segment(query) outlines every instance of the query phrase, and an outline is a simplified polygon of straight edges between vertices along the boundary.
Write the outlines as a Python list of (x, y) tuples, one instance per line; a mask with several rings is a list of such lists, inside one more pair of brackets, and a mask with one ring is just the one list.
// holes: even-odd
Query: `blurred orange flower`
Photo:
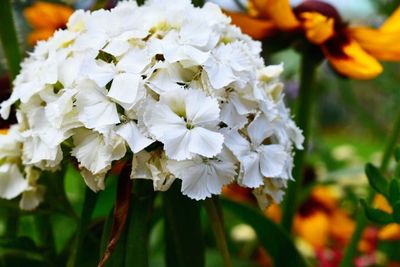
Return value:
[(380, 28), (376, 29), (365, 27), (353, 27), (344, 22), (335, 8), (327, 3), (315, 0), (305, 1), (292, 10), (289, 0), (250, 0), (247, 14), (226, 12), (232, 17), (233, 23), (241, 27), (242, 31), (260, 40), (274, 35), (278, 32), (285, 32), (302, 33), (311, 44), (318, 46), (335, 70), (343, 75), (357, 79), (370, 79), (379, 75), (384, 70), (378, 60), (395, 61), (400, 61), (400, 8), (395, 11)]
[(24, 10), (24, 15), (33, 30), (28, 37), (28, 43), (33, 46), (38, 41), (42, 40), (46, 40), (53, 35), (53, 34), (57, 29), (61, 29), (65, 27), (69, 17), (73, 13), (73, 9), (67, 6), (59, 4), (43, 2), (37, 2), (30, 7), (29, 7)]

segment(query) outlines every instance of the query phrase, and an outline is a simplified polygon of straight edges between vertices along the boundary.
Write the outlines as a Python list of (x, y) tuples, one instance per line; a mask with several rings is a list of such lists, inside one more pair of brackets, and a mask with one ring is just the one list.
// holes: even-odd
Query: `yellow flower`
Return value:
[(365, 27), (352, 27), (343, 22), (337, 10), (332, 6), (321, 1), (309, 0), (292, 9), (288, 0), (251, 0), (249, 6), (247, 14), (241, 13), (228, 13), (232, 18), (233, 23), (241, 27), (242, 31), (257, 39), (264, 39), (272, 36), (279, 32), (290, 32), (303, 34), (310, 43), (320, 48), (326, 58), (336, 71), (346, 76), (357, 79), (370, 79), (379, 75), (384, 70), (378, 60), (395, 61), (400, 61), (400, 8), (395, 11), (380, 28), (376, 29)]
[(36, 42), (42, 40), (46, 40), (53, 35), (53, 34), (57, 29), (61, 29), (65, 27), (68, 19), (74, 10), (70, 7), (58, 4), (43, 2), (37, 2), (30, 7), (29, 7), (24, 10), (24, 15), (33, 30), (28, 37), (28, 43), (32, 45), (36, 44)]

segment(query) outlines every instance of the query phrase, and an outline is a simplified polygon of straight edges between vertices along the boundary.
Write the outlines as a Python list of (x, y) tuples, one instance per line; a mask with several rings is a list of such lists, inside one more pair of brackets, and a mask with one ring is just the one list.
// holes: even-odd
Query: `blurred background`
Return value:
[[(384, 63), (384, 73), (377, 78), (367, 81), (357, 81), (338, 76), (328, 64), (324, 63), (318, 68), (316, 112), (313, 120), (305, 179), (301, 192), (302, 202), (301, 207), (295, 218), (294, 229), (296, 245), (312, 266), (334, 267), (338, 265), (343, 253), (343, 249), (349, 241), (355, 226), (355, 215), (359, 212), (358, 205), (359, 199), (365, 196), (368, 183), (364, 173), (365, 163), (370, 162), (379, 165), (386, 139), (392, 127), (400, 106), (400, 63)], [(383, 226), (369, 224), (358, 247), (356, 266), (400, 266), (400, 226), (395, 223)], [(260, 247), (254, 230), (226, 210), (225, 217), (229, 245), (234, 261), (234, 266), (272, 266), (267, 252)], [(377, 26), (400, 5), (399, 0), (329, 0), (340, 12), (344, 20), (350, 23)], [(40, 17), (27, 16), (26, 10), (39, 1), (15, 0), (13, 3), (21, 51), (31, 51), (35, 41), (31, 34), (39, 30), (36, 19), (46, 20), (49, 15), (46, 31), (50, 32), (63, 27), (57, 10), (35, 10)], [(106, 218), (111, 212), (115, 195), (116, 179), (108, 179), (109, 184), (106, 190), (100, 194), (90, 229), (91, 234), (85, 241), (87, 248), (87, 266), (94, 266), (98, 256), (102, 228)], [(264, 55), (267, 65), (284, 63), (285, 69), (282, 77), (285, 83), (285, 92), (288, 105), (293, 106), (299, 90), (299, 77), (300, 55), (291, 47), (276, 53)], [(34, 222), (32, 213), (24, 211), (20, 224), (15, 253), (31, 251), (32, 261), (30, 266), (48, 266), (36, 260), (35, 250), (41, 239)], [(54, 225), (56, 250), (61, 254), (70, 241), (77, 226), (75, 220), (61, 214), (52, 217)], [(77, 213), (81, 211), (85, 185), (74, 168), (70, 167), (67, 172), (65, 184), (67, 195)], [(151, 266), (163, 266), (163, 254), (164, 248), (163, 237), (164, 225), (162, 221), (154, 219), (154, 225), (151, 235)], [(99, 7), (113, 7), (117, 1), (93, 0), (67, 0), (65, 1), (48, 1), (72, 9), (95, 9)], [(202, 213), (207, 245), (207, 267), (222, 266), (206, 216)], [(7, 99), (11, 88), (3, 53), (0, 48), (0, 94), (1, 100)], [(236, 200), (256, 205), (256, 201), (249, 192), (231, 186), (225, 189), (225, 196)], [(229, 10), (240, 10), (241, 6), (247, 4), (240, 0), (211, 0)], [(265, 215), (278, 222), (280, 218), (280, 206), (273, 205), (265, 211)], [(6, 220), (2, 215), (4, 208), (10, 205), (0, 199), (0, 233), (3, 233)], [(384, 198), (378, 196), (374, 202), (377, 207), (391, 211)], [(0, 260), (10, 244), (0, 237)], [(5, 128), (13, 121), (12, 117), (9, 121), (1, 121), (1, 127)], [(302, 1), (296, 0), (291, 3), (295, 5)], [(46, 207), (42, 207), (42, 212), (46, 212)]]

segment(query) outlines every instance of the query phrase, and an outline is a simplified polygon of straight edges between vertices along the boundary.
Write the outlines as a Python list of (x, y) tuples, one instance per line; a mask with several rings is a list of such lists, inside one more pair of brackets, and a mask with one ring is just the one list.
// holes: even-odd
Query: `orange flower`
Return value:
[(333, 6), (317, 0), (309, 0), (292, 9), (288, 0), (250, 0), (248, 14), (227, 12), (232, 18), (233, 23), (241, 27), (242, 31), (257, 39), (264, 39), (272, 36), (279, 32), (300, 32), (313, 45), (318, 46), (335, 70), (341, 74), (356, 79), (370, 79), (379, 75), (384, 70), (378, 60), (395, 61), (400, 61), (400, 8), (395, 11), (380, 28), (376, 29), (365, 27), (352, 27), (343, 22), (339, 14)]
[(43, 2), (37, 2), (30, 7), (29, 7), (24, 10), (24, 15), (30, 25), (33, 29), (32, 33), (28, 37), (28, 43), (32, 45), (36, 44), (36, 42), (42, 40), (46, 40), (53, 35), (54, 32), (58, 29), (64, 28), (70, 16), (74, 10), (70, 7), (58, 4)]

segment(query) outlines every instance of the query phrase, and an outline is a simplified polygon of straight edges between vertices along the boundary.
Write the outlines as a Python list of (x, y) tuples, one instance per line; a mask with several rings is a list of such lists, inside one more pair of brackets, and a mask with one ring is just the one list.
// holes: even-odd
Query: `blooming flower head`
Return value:
[(94, 191), (103, 190), (105, 186), (104, 180), (113, 163), (129, 155), (132, 161), (132, 178), (152, 179), (155, 190), (165, 191), (177, 179), (182, 180), (182, 192), (191, 198), (199, 200), (221, 192), (223, 186), (235, 181), (243, 186), (252, 188), (263, 206), (281, 201), (287, 181), (291, 179), (293, 147), (301, 148), (303, 137), (283, 103), (282, 84), (278, 79), (284, 65), (265, 66), (260, 54), (260, 43), (241, 33), (237, 27), (230, 25), (230, 19), (215, 5), (207, 2), (202, 9), (193, 7), (190, 1), (155, 0), (138, 7), (135, 1), (122, 2), (110, 11), (100, 10), (92, 12), (77, 11), (70, 17), (65, 30), (59, 30), (47, 41), (38, 43), (33, 52), (22, 64), (22, 70), (14, 82), (15, 87), (10, 99), (2, 103), (0, 112), (4, 118), (8, 116), (12, 105), (16, 105), (21, 139), (21, 165), (38, 170), (57, 170), (63, 160), (76, 159), (86, 184)]
[(384, 70), (378, 60), (395, 61), (400, 61), (400, 49), (398, 45), (400, 33), (399, 23), (400, 15), (400, 9), (396, 10), (390, 18), (377, 29), (361, 26), (349, 26), (341, 17), (337, 10), (331, 5), (325, 2), (316, 0), (307, 0), (292, 8), (289, 0), (250, 0), (249, 4), (248, 13), (229, 13), (232, 18), (234, 24), (240, 26), (243, 31), (253, 37), (261, 40), (273, 36), (277, 33), (301, 33), (309, 43), (319, 48), (335, 70), (342, 75), (357, 79), (370, 79), (379, 75)]

